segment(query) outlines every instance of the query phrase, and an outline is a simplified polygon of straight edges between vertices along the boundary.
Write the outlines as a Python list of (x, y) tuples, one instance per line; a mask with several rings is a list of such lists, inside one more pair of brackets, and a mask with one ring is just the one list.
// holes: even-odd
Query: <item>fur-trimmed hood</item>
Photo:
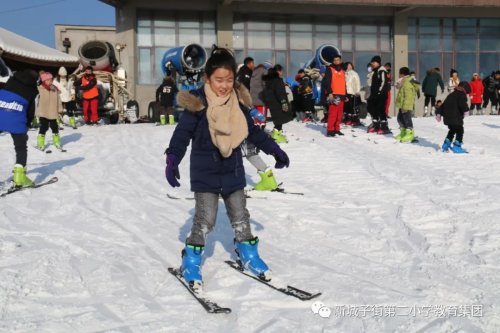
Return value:
[[(177, 95), (176, 100), (178, 105), (188, 111), (195, 112), (203, 111), (207, 106), (207, 104), (203, 88), (201, 88), (195, 91), (180, 91)], [(253, 107), (252, 99), (250, 93), (247, 88), (243, 85), (235, 82), (235, 88), (238, 99), (240, 103), (249, 108)]]

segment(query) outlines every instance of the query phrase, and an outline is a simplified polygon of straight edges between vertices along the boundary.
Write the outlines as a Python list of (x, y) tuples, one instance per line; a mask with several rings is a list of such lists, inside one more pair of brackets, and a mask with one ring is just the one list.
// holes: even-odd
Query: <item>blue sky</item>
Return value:
[(12, 1), (0, 0), (0, 27), (41, 43), (51, 47), (55, 47), (54, 34), (54, 24), (89, 25), (96, 25), (115, 26), (115, 12), (113, 7), (96, 0), (18, 0)]

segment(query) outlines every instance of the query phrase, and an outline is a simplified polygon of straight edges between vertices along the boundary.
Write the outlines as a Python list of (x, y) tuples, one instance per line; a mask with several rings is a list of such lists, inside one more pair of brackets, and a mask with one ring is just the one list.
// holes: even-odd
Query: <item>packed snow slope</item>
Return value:
[[(180, 164), (181, 188), (171, 189), (164, 178), (165, 150), (175, 127), (147, 124), (68, 128), (61, 132), (61, 140), (68, 152), (41, 153), (30, 146), (28, 168), (30, 177), (38, 182), (57, 176), (60, 182), (42, 188), (25, 190), (0, 199), (0, 332), (378, 332), (500, 332), (500, 116), (474, 116), (466, 119), (464, 146), (471, 153), (463, 155), (439, 152), (439, 148), (447, 132), (446, 127), (432, 118), (415, 119), (416, 134), (421, 138), (418, 144), (402, 144), (389, 137), (367, 134), (361, 129), (344, 129), (345, 138), (326, 138), (322, 124), (291, 123), (284, 126), (290, 143), (282, 145), (291, 159), (290, 169), (276, 170), (275, 174), (286, 190), (305, 194), (253, 193), (247, 203), (254, 233), (261, 239), (260, 252), (271, 268), (276, 280), (313, 292), (324, 293), (317, 299), (333, 312), (328, 319), (311, 312), (312, 301), (305, 302), (283, 295), (232, 270), (224, 261), (234, 257), (233, 236), (224, 206), (220, 200), (217, 226), (208, 238), (203, 269), (206, 296), (223, 306), (232, 307), (232, 314), (208, 314), (166, 269), (178, 265), (184, 241), (189, 232), (194, 209), (189, 183), (189, 157)], [(3, 134), (0, 138), (0, 180), (3, 188), (8, 187), (14, 160), (11, 136)], [(260, 180), (255, 170), (245, 161), (249, 187)], [(35, 143), (37, 132), (29, 132), (31, 146)], [(275, 165), (272, 157), (263, 155), (266, 162)], [(183, 199), (167, 199), (167, 193)], [(398, 127), (391, 118), (392, 129)]]

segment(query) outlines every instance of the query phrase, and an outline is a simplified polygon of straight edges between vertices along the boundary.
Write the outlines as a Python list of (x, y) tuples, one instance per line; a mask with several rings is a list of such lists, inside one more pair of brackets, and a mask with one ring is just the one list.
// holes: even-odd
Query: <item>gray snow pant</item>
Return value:
[(406, 110), (401, 109), (400, 108), (397, 116), (397, 120), (400, 127), (401, 128), (409, 129), (413, 129), (412, 115), (410, 110)]
[(257, 148), (253, 143), (246, 141), (244, 141), (241, 146), (242, 152), (243, 154), (252, 165), (260, 172), (264, 172), (268, 167), (266, 164), (259, 155), (259, 152)]
[[(219, 194), (200, 192), (194, 193), (195, 201), (195, 214), (190, 234), (186, 240), (186, 244), (205, 246), (206, 236), (214, 229), (216, 221), (218, 208)], [(246, 206), (246, 198), (243, 188), (227, 195), (222, 195), (226, 208), (229, 219), (235, 233), (236, 240), (240, 242), (252, 239), (253, 238), (249, 221), (250, 216)]]

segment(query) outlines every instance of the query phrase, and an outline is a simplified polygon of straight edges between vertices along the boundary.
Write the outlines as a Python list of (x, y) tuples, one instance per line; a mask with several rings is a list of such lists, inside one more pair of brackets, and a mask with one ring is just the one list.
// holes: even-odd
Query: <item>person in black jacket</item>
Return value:
[(373, 71), (373, 75), (371, 76), (370, 95), (367, 102), (367, 107), (372, 119), (372, 124), (369, 126), (367, 131), (370, 133), (386, 134), (391, 133), (387, 121), (386, 111), (387, 94), (389, 90), (389, 83), (387, 70), (381, 64), (381, 56), (374, 56), (371, 60), (370, 65)]
[(272, 138), (278, 143), (286, 143), (287, 139), (283, 132), (282, 125), (292, 120), (293, 116), (289, 110), (290, 108), (287, 94), (285, 88), (285, 84), (282, 78), (282, 71), (283, 69), (281, 65), (277, 64), (272, 68), (268, 70), (268, 74), (263, 77), (265, 84), (265, 88), (263, 92), (263, 100), (266, 106), (270, 111), (274, 127), (272, 134)]
[(462, 80), (458, 85), (453, 92), (448, 95), (441, 106), (436, 111), (436, 120), (440, 122), (442, 116), (444, 124), (448, 126), (449, 131), (442, 147), (443, 152), (447, 152), (450, 148), (455, 153), (465, 153), (466, 151), (462, 148), (464, 131), (464, 117), (469, 115), (469, 110), (467, 100), (467, 95), (471, 93), (471, 88), (468, 82)]
[(497, 72), (492, 72), (490, 76), (489, 76), (483, 80), (484, 91), (483, 96), (483, 103), (482, 108), (485, 109), (491, 100), (491, 115), (497, 114), (497, 110), (499, 102), (500, 82), (500, 71), (495, 71)]
[(166, 118), (169, 117), (169, 124), (174, 124), (173, 113), (174, 115), (174, 108), (175, 94), (179, 91), (172, 77), (168, 76), (163, 79), (162, 84), (157, 88), (155, 96), (156, 96), (156, 102), (159, 103), (160, 122), (161, 126), (166, 124)]
[(244, 63), (243, 65), (238, 72), (236, 78), (237, 81), (241, 83), (249, 90), (250, 90), (250, 81), (252, 77), (253, 70), (255, 66), (254, 62), (254, 58), (248, 57), (244, 59)]
[(13, 180), (15, 186), (20, 187), (25, 187), (32, 186), (33, 182), (26, 176), (28, 129), (33, 120), (35, 112), (35, 99), (38, 94), (37, 83), (38, 77), (38, 73), (32, 70), (27, 69), (18, 71), (11, 77), (10, 77), (4, 86), (0, 91), (0, 131), (9, 132), (13, 140), (16, 154), (16, 162), (13, 173), (14, 173)]

